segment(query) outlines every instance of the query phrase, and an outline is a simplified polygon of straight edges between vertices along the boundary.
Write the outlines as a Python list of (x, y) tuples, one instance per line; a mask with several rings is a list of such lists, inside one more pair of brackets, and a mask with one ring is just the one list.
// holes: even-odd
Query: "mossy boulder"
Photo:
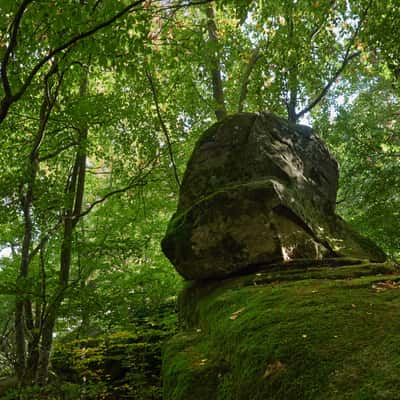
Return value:
[(301, 258), (316, 259), (347, 256), (383, 262), (386, 255), (374, 244), (353, 231), (335, 212), (338, 172), (337, 164), (318, 135), (309, 127), (289, 124), (284, 120), (269, 113), (256, 114), (242, 113), (228, 118), (214, 125), (204, 133), (198, 142), (189, 162), (183, 179), (177, 211), (171, 220), (162, 243), (163, 251), (174, 265), (179, 273), (187, 279), (223, 278), (254, 265)]
[(213, 281), (191, 284), (180, 297), (181, 332), (168, 342), (164, 350), (163, 364), (164, 400), (222, 400), (311, 399), (327, 400), (350, 399), (369, 400), (398, 399), (400, 390), (400, 271), (395, 265), (362, 263), (356, 260), (331, 260), (268, 265), (255, 272), (221, 281)]
[(180, 298), (180, 332), (165, 345), (163, 359), (164, 400), (172, 400), (359, 399), (399, 399), (400, 346), (400, 270), (394, 265), (384, 264), (386, 256), (376, 245), (353, 230), (335, 213), (338, 167), (323, 143), (311, 128), (293, 125), (269, 113), (232, 116), (213, 126), (200, 138), (190, 160), (183, 180), (177, 212), (171, 220), (162, 243), (163, 251), (181, 274), (188, 280), (194, 280), (183, 292)]

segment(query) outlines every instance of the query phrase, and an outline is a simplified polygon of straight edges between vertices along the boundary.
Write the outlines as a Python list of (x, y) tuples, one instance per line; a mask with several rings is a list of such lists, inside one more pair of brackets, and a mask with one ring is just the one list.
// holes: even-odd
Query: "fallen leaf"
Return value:
[(268, 365), (263, 376), (264, 379), (270, 376), (276, 372), (283, 369), (284, 367), (283, 363), (280, 361), (278, 360)]
[(229, 318), (229, 319), (234, 320), (236, 320), (241, 313), (245, 310), (245, 307), (243, 307), (238, 310), (232, 313), (230, 317)]
[(379, 282), (375, 284), (372, 285), (372, 289), (374, 289), (374, 291), (378, 293), (389, 289), (396, 289), (400, 288), (400, 284), (398, 282), (390, 280), (386, 280), (388, 281)]

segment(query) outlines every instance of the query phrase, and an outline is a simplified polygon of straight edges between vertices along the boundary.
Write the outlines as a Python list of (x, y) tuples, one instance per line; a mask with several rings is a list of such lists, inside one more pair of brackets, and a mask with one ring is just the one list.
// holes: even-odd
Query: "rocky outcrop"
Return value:
[(326, 400), (349, 399), (398, 399), (400, 366), (400, 321), (397, 317), (400, 311), (400, 271), (398, 266), (376, 262), (385, 260), (385, 255), (374, 243), (355, 232), (335, 213), (338, 167), (323, 143), (311, 128), (291, 125), (278, 117), (265, 113), (236, 115), (212, 126), (199, 140), (190, 160), (183, 180), (177, 212), (171, 220), (161, 247), (177, 269), (189, 282), (180, 297), (180, 332), (166, 344), (163, 354), (163, 399), (168, 400), (218, 400), (313, 399)]
[(339, 257), (352, 257), (374, 261), (385, 261), (385, 255), (376, 245), (351, 229), (348, 224), (335, 214), (336, 195), (338, 184), (338, 166), (321, 140), (310, 127), (290, 125), (284, 120), (268, 113), (258, 114), (243, 113), (230, 117), (208, 129), (199, 140), (188, 164), (182, 185), (177, 211), (171, 220), (162, 245), (163, 250), (181, 275), (190, 280), (222, 278), (245, 271), (257, 265), (300, 259), (321, 259)]

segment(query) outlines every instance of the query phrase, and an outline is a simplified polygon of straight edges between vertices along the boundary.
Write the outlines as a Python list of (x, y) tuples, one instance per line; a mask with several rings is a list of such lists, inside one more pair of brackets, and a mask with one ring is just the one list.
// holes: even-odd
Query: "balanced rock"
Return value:
[(385, 260), (385, 254), (374, 244), (351, 229), (345, 221), (335, 214), (336, 196), (338, 185), (338, 165), (327, 149), (323, 142), (311, 128), (300, 125), (293, 125), (270, 113), (255, 114), (241, 113), (225, 119), (209, 128), (200, 138), (189, 161), (183, 180), (177, 210), (170, 222), (162, 245), (163, 251), (183, 277), (190, 280), (223, 278), (236, 273), (241, 273), (256, 265), (299, 259), (320, 259), (336, 257), (350, 257), (380, 262)]

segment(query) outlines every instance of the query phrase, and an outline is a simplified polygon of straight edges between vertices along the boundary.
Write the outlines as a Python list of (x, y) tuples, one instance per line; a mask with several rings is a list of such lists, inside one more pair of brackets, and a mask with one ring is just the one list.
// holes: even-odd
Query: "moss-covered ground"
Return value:
[(313, 266), (295, 265), (290, 268), (277, 268), (273, 271), (262, 271), (220, 282), (209, 282), (187, 288), (181, 299), (181, 321), (183, 330), (168, 343), (164, 350), (163, 364), (164, 400), (213, 400), (319, 399), (400, 400), (400, 271), (387, 264), (359, 264), (350, 266)]

